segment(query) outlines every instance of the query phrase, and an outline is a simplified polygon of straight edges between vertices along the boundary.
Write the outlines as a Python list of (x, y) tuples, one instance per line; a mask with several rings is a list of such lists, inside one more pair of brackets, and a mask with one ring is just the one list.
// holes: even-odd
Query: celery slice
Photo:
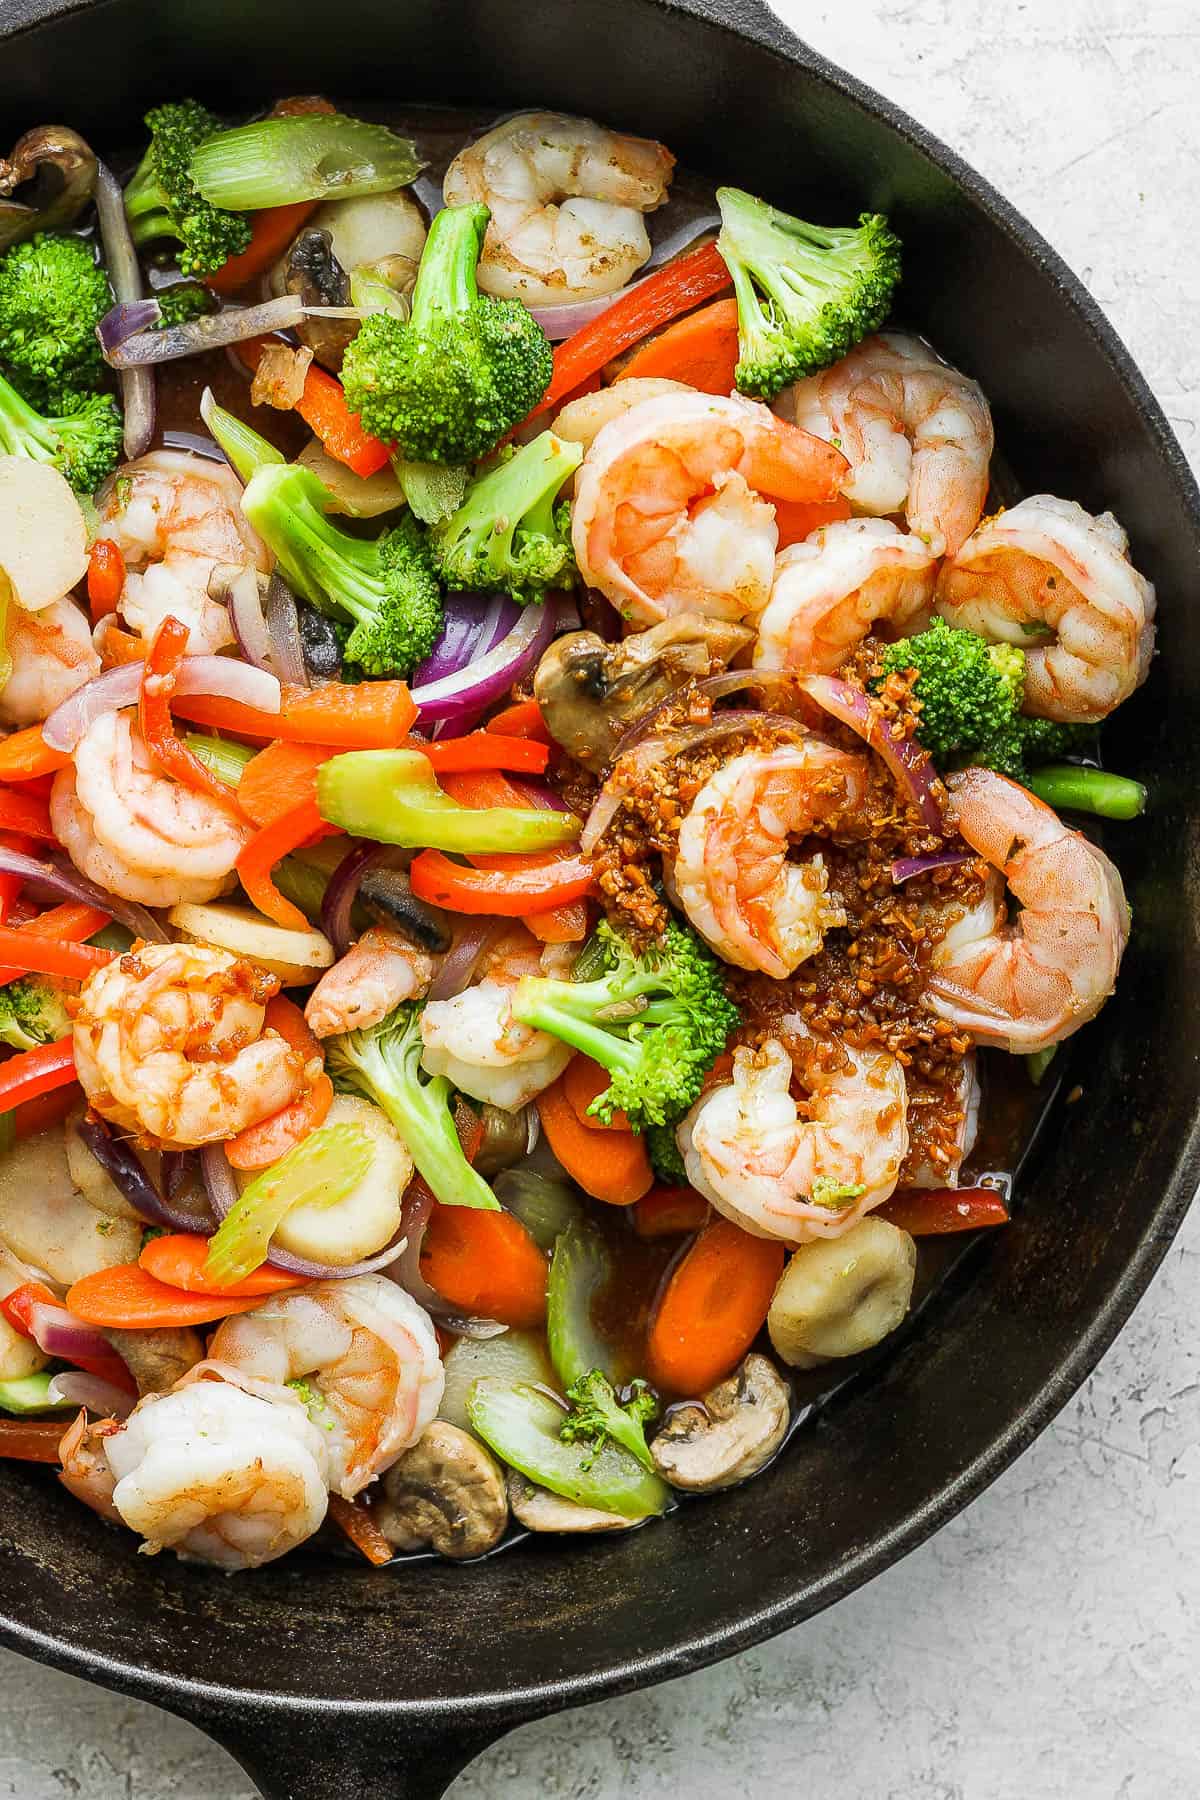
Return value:
[(19, 1416), (32, 1415), (56, 1411), (77, 1411), (79, 1402), (63, 1399), (51, 1399), (48, 1389), (53, 1376), (48, 1372), (43, 1371), (24, 1377), (0, 1381), (0, 1411)]
[(547, 1289), (547, 1335), (554, 1367), (564, 1387), (569, 1387), (594, 1368), (612, 1379), (614, 1372), (613, 1349), (596, 1330), (592, 1322), (592, 1305), (598, 1293), (608, 1284), (612, 1274), (612, 1261), (604, 1240), (594, 1228), (582, 1221), (570, 1225), (558, 1238), (553, 1253)]
[(373, 1147), (367, 1135), (355, 1125), (344, 1123), (319, 1127), (275, 1164), (260, 1172), (246, 1187), (210, 1241), (204, 1273), (215, 1286), (231, 1286), (251, 1275), (266, 1259), (272, 1235), (291, 1208), (300, 1205), (332, 1206), (345, 1199), (364, 1178), (373, 1161)]
[(392, 191), (410, 183), (425, 165), (412, 141), (379, 124), (339, 114), (312, 114), (270, 117), (216, 134), (200, 144), (192, 154), (190, 172), (197, 189), (210, 204), (235, 212), (269, 208), (308, 200), (339, 199)]
[(478, 810), (458, 803), (439, 787), (429, 760), (415, 750), (350, 751), (332, 758), (317, 771), (317, 793), (320, 816), (356, 836), (409, 848), (430, 848), (463, 855), (536, 851), (555, 848), (579, 836), (580, 822), (573, 814), (547, 810), (499, 807)]
[(562, 1442), (559, 1433), (566, 1414), (554, 1400), (526, 1384), (510, 1388), (496, 1379), (483, 1377), (474, 1382), (466, 1405), (472, 1427), (503, 1460), (539, 1485), (580, 1504), (636, 1518), (664, 1512), (669, 1502), (670, 1490), (658, 1476), (645, 1470), (631, 1454), (610, 1442), (597, 1452), (589, 1445)]

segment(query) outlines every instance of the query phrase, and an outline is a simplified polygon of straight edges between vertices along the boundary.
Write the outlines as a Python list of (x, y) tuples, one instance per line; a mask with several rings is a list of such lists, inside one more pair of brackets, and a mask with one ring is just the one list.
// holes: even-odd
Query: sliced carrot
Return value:
[(738, 350), (738, 311), (736, 299), (722, 299), (684, 316), (638, 347), (616, 379), (655, 378), (674, 380), (706, 393), (728, 396), (734, 390)]
[(545, 1319), (548, 1261), (513, 1214), (434, 1204), (421, 1248), (420, 1267), (425, 1278), (452, 1306), (523, 1329), (534, 1329)]
[(633, 1211), (634, 1227), (639, 1237), (652, 1239), (664, 1236), (689, 1234), (703, 1229), (711, 1217), (711, 1208), (702, 1195), (690, 1187), (664, 1187), (655, 1188), (637, 1203)]
[(563, 1092), (573, 1109), (580, 1125), (593, 1130), (630, 1130), (628, 1119), (622, 1110), (614, 1112), (611, 1124), (606, 1126), (598, 1117), (589, 1113), (588, 1108), (592, 1101), (611, 1085), (611, 1077), (601, 1065), (582, 1053), (576, 1053), (561, 1077)]
[(235, 1169), (246, 1171), (270, 1167), (323, 1123), (330, 1109), (334, 1095), (332, 1083), (322, 1072), (299, 1098), (266, 1119), (241, 1131), (225, 1145), (226, 1156)]
[(402, 743), (417, 714), (406, 683), (398, 681), (374, 681), (355, 684), (329, 683), (309, 690), (284, 685), (281, 713), (265, 713), (219, 696), (176, 696), (172, 706), (176, 714), (193, 722), (227, 730), (238, 736), (334, 746), (339, 750), (393, 748)]
[(580, 899), (544, 911), (525, 915), (524, 922), (534, 936), (546, 943), (581, 942), (588, 934), (590, 914), (587, 901)]
[(306, 932), (310, 930), (309, 922), (303, 913), (275, 887), (271, 871), (281, 859), (316, 836), (329, 835), (329, 828), (319, 813), (314, 795), (275, 819), (257, 832), (238, 856), (235, 867), (244, 890), (257, 909), (285, 929)]
[(26, 782), (47, 774), (52, 774), (69, 765), (71, 758), (68, 753), (53, 749), (45, 743), (40, 724), (13, 732), (0, 743), (0, 782), (9, 783)]
[(720, 1216), (707, 1225), (670, 1276), (652, 1318), (647, 1339), (647, 1372), (654, 1385), (675, 1394), (695, 1396), (730, 1373), (748, 1350), (763, 1325), (787, 1254), (783, 1244), (751, 1236)]
[(508, 771), (535, 775), (545, 772), (550, 753), (549, 746), (529, 736), (508, 736), (492, 733), (490, 729), (471, 732), (459, 738), (412, 745), (427, 756), (437, 775), (482, 771)]
[(550, 745), (553, 741), (536, 698), (512, 703), (490, 719), (485, 728), (489, 732), (505, 736), (526, 737)]
[(78, 1280), (67, 1292), (66, 1307), (88, 1323), (111, 1329), (145, 1329), (202, 1324), (261, 1305), (261, 1295), (237, 1298), (221, 1295), (184, 1292), (159, 1280), (135, 1263), (102, 1269)]
[(126, 570), (123, 554), (115, 541), (100, 537), (92, 544), (89, 556), (87, 574), (87, 592), (92, 623), (96, 625), (100, 620), (116, 611), (124, 586)]
[(350, 1543), (375, 1567), (383, 1566), (391, 1561), (395, 1553), (392, 1545), (375, 1523), (366, 1507), (359, 1501), (346, 1499), (341, 1495), (331, 1491), (328, 1503), (329, 1516), (344, 1534)]
[(300, 1006), (283, 994), (276, 994), (268, 1001), (265, 1012), (265, 1028), (276, 1032), (302, 1059), (306, 1065), (324, 1061), (323, 1046), (310, 1027)]
[(246, 250), (229, 258), (221, 268), (206, 278), (206, 286), (224, 297), (232, 294), (269, 268), (279, 259), (316, 208), (317, 201), (303, 201), (260, 210), (251, 215), (251, 238)]
[(801, 501), (773, 500), (778, 534), (778, 550), (803, 541), (821, 526), (850, 518), (851, 510), (848, 502), (840, 497), (829, 501)]
[(151, 1240), (143, 1246), (139, 1259), (139, 1266), (157, 1280), (174, 1289), (213, 1297), (238, 1299), (284, 1291), (309, 1285), (308, 1278), (293, 1275), (264, 1263), (247, 1278), (227, 1288), (219, 1288), (206, 1279), (205, 1268), (209, 1247), (209, 1238), (193, 1233), (172, 1233)]
[(335, 746), (277, 741), (261, 751), (247, 763), (239, 781), (237, 792), (239, 806), (256, 825), (264, 827), (303, 802), (315, 799), (317, 771), (323, 763), (341, 752)]
[(539, 1096), (536, 1102), (543, 1131), (552, 1151), (572, 1179), (593, 1197), (611, 1205), (628, 1206), (640, 1199), (653, 1186), (653, 1173), (642, 1137), (632, 1132), (615, 1130), (600, 1132), (581, 1124), (564, 1092), (561, 1078)]

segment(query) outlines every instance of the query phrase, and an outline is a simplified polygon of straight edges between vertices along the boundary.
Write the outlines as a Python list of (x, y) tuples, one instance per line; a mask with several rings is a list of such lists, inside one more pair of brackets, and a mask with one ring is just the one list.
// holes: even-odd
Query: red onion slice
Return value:
[(943, 838), (946, 834), (944, 811), (938, 793), (940, 782), (930, 756), (914, 739), (904, 737), (872, 705), (866, 693), (836, 676), (817, 675), (805, 677), (799, 685), (820, 707), (856, 733), (884, 760), (902, 791), (919, 813), (927, 829)]
[(464, 920), (431, 985), (428, 998), (433, 1001), (443, 1001), (454, 997), (469, 985), (482, 955), (504, 927), (504, 922), (485, 917), (469, 918)]
[(131, 1205), (149, 1222), (167, 1226), (175, 1231), (208, 1233), (212, 1228), (212, 1218), (207, 1209), (195, 1211), (178, 1204), (177, 1194), (171, 1194), (167, 1170), (168, 1166), (164, 1156), (164, 1184), (168, 1186), (168, 1196), (165, 1200), (160, 1194), (126, 1140), (115, 1136), (108, 1125), (99, 1119), (85, 1117), (76, 1125), (77, 1135)]
[(264, 614), (258, 572), (253, 566), (245, 564), (218, 564), (213, 567), (208, 580), (208, 598), (226, 607), (240, 654), (256, 668), (270, 670), (271, 642)]
[(354, 845), (336, 866), (325, 889), (321, 906), (321, 928), (332, 944), (339, 958), (345, 954), (354, 940), (351, 922), (351, 914), (361, 881), (369, 870), (378, 867), (396, 866), (397, 858), (405, 854), (395, 847), (364, 841)]
[(110, 894), (71, 867), (52, 862), (44, 862), (0, 844), (0, 873), (18, 876), (38, 899), (79, 902), (104, 911), (138, 937), (150, 942), (169, 942), (170, 935), (154, 914), (144, 907)]
[(534, 667), (554, 635), (555, 608), (552, 600), (526, 606), (507, 635), (487, 654), (455, 674), (412, 688), (411, 697), (420, 710), (421, 724), (452, 717), (466, 706), (480, 710), (490, 705)]
[[(443, 628), (429, 656), (414, 671), (413, 682), (415, 686), (430, 685), (460, 671), (470, 660), (481, 638), (483, 625), (491, 613), (491, 606), (485, 604), (482, 595), (451, 593), (446, 597)], [(516, 608), (514, 603), (510, 627), (516, 618)], [(492, 648), (490, 643), (483, 648)]]
[(68, 1361), (103, 1359), (111, 1363), (117, 1354), (98, 1328), (80, 1319), (64, 1306), (38, 1301), (30, 1305), (28, 1317), (30, 1333), (37, 1345), (46, 1355)]
[[(132, 241), (121, 187), (105, 164), (100, 162), (97, 171), (95, 198), (105, 264), (117, 303), (127, 305), (140, 301), (143, 296), (141, 268)], [(123, 446), (126, 459), (133, 460), (144, 453), (152, 440), (155, 422), (155, 390), (153, 374), (146, 369), (127, 369), (121, 375), (123, 422)]]
[(641, 282), (634, 282), (611, 294), (580, 302), (572, 302), (529, 308), (531, 314), (552, 342), (560, 342), (574, 335), (603, 315), (616, 303), (634, 291)]
[[(406, 1244), (402, 1225), (401, 1230), (388, 1246), (371, 1257), (349, 1265), (339, 1266), (314, 1262), (272, 1245), (265, 1259), (268, 1263), (289, 1273), (319, 1280), (340, 1280), (385, 1269), (403, 1254)], [(201, 1150), (201, 1166), (208, 1195), (218, 1223), (224, 1219), (239, 1196), (233, 1173), (222, 1144), (208, 1144)]]
[(272, 575), (268, 585), (265, 606), (265, 618), (270, 639), (273, 665), (281, 681), (302, 688), (311, 686), (304, 658), (296, 599), (289, 586), (277, 569)]
[(189, 453), (210, 461), (226, 464), (227, 460), (223, 452), (213, 439), (208, 435), (181, 430), (167, 429), (162, 434), (162, 445), (167, 449)]
[[(72, 754), (96, 718), (138, 703), (143, 668), (140, 662), (114, 668), (84, 684), (56, 708), (43, 725), (43, 738), (50, 748)], [(175, 692), (184, 695), (212, 695), (234, 701), (259, 711), (278, 714), (282, 707), (282, 694), (278, 677), (229, 656), (186, 656), (179, 666)]]
[(924, 856), (898, 859), (891, 864), (892, 881), (898, 886), (911, 878), (922, 876), (936, 869), (964, 865), (975, 860), (971, 853), (946, 850)]
[(52, 1401), (66, 1401), (85, 1408), (97, 1417), (110, 1417), (123, 1420), (129, 1416), (138, 1400), (136, 1395), (98, 1376), (81, 1371), (71, 1370), (55, 1374), (49, 1383), (48, 1394)]
[(119, 302), (110, 309), (96, 328), (102, 351), (106, 357), (130, 338), (153, 328), (161, 317), (161, 308), (156, 298), (143, 297), (134, 300)]
[(331, 309), (306, 307), (298, 296), (287, 295), (250, 307), (234, 307), (163, 329), (141, 330), (121, 338), (110, 348), (105, 348), (105, 333), (120, 333), (124, 319), (113, 319), (122, 309), (114, 308), (98, 328), (105, 360), (114, 369), (145, 367), (190, 356), (273, 332), (294, 328), (310, 313), (327, 314)]

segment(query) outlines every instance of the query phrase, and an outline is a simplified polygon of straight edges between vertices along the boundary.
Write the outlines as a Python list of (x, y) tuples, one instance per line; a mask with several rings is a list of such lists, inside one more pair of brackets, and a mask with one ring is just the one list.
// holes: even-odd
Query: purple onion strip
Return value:
[(422, 723), (454, 718), (465, 710), (481, 710), (496, 701), (535, 666), (554, 634), (556, 610), (553, 601), (525, 606), (510, 631), (490, 652), (452, 676), (412, 688), (412, 698), (419, 708)]
[(85, 1117), (76, 1127), (79, 1138), (136, 1211), (149, 1221), (182, 1232), (204, 1232), (213, 1228), (211, 1219), (174, 1203), (173, 1198), (163, 1199), (127, 1142), (115, 1136), (104, 1122), (98, 1119)]
[(0, 845), (0, 873), (15, 875), (34, 891), (37, 898), (78, 902), (106, 912), (136, 936), (150, 942), (164, 943), (170, 941), (170, 935), (153, 913), (143, 906), (112, 895), (74, 870), (54, 863), (40, 861), (21, 852)]
[[(127, 305), (143, 299), (142, 273), (130, 232), (122, 190), (111, 172), (102, 161), (98, 165), (95, 198), (105, 263), (116, 301)], [(147, 369), (127, 369), (121, 373), (124, 454), (130, 461), (147, 451), (153, 436), (156, 412), (155, 384), (152, 372)]]
[(891, 871), (893, 882), (899, 885), (912, 878), (924, 875), (936, 869), (963, 865), (975, 860), (970, 853), (945, 850), (924, 856), (897, 859), (892, 863)]

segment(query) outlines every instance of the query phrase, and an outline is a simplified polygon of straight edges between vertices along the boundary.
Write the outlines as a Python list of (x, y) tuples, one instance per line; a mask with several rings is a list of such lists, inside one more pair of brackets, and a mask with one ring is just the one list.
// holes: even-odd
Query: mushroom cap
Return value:
[(761, 1469), (783, 1442), (790, 1416), (789, 1387), (768, 1359), (752, 1352), (733, 1374), (707, 1392), (700, 1402), (690, 1402), (673, 1410), (650, 1445), (657, 1471), (675, 1487), (694, 1492), (718, 1490), (746, 1480)]
[(431, 1547), (441, 1555), (456, 1560), (478, 1557), (497, 1545), (508, 1525), (508, 1503), (502, 1469), (484, 1445), (457, 1426), (435, 1419), (417, 1442), (394, 1463), (383, 1479), (383, 1499), (375, 1508), (374, 1519), (394, 1547), (405, 1552)]

